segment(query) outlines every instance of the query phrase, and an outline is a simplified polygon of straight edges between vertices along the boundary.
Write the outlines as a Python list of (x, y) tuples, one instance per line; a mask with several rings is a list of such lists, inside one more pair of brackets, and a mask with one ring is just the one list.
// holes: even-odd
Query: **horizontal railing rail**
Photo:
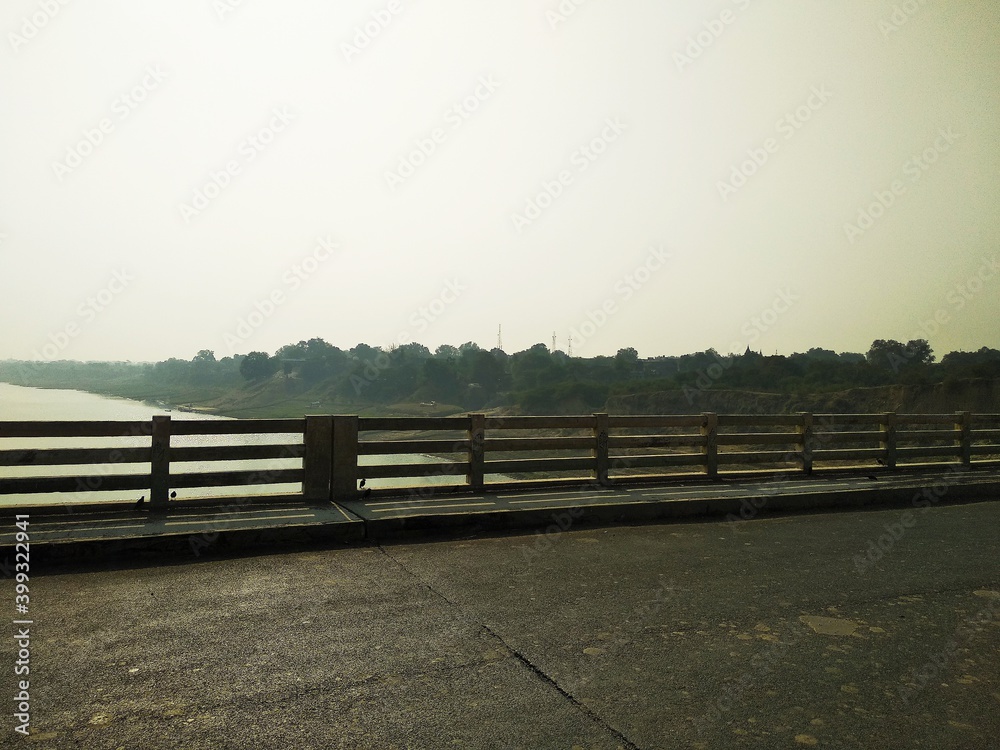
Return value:
[[(0, 495), (46, 495), (92, 491), (148, 491), (153, 509), (167, 508), (176, 490), (187, 490), (179, 503), (199, 497), (197, 490), (226, 487), (250, 496), (250, 488), (300, 484), (300, 492), (255, 494), (253, 499), (296, 498), (318, 503), (356, 498), (362, 493), (375, 499), (420, 487), (432, 487), (434, 491), (472, 491), (533, 485), (599, 484), (705, 477), (712, 479), (755, 472), (790, 473), (840, 469), (875, 471), (927, 466), (1000, 467), (1000, 414), (882, 414), (689, 415), (489, 416), (482, 414), (440, 418), (378, 417), (319, 415), (297, 419), (191, 420), (157, 416), (148, 421), (0, 421)], [(205, 436), (238, 441), (234, 444), (190, 444)], [(239, 440), (272, 438), (281, 442), (238, 444)], [(58, 447), (36, 446), (38, 439), (56, 439)], [(195, 463), (209, 463), (211, 470), (192, 470)], [(81, 444), (64, 448), (64, 442), (79, 440)], [(93, 440), (114, 442), (94, 447)]]
[[(110, 493), (146, 491), (152, 508), (164, 508), (177, 490), (196, 490), (190, 496), (199, 497), (198, 491), (213, 488), (302, 484), (304, 449), (302, 442), (250, 444), (188, 444), (201, 439), (263, 439), (270, 435), (291, 435), (294, 440), (301, 440), (305, 419), (239, 420), (175, 419), (157, 416), (148, 421), (115, 422), (81, 421), (0, 421), (0, 467), (9, 467), (0, 477), (0, 501), (6, 495), (37, 495), (95, 493), (106, 496)], [(98, 447), (35, 447), (39, 439), (64, 441), (78, 440), (112, 442)], [(219, 470), (196, 470), (191, 464), (230, 464), (237, 461), (239, 468), (219, 466)], [(299, 468), (279, 468), (261, 463), (291, 459)], [(44, 473), (53, 467), (74, 467), (78, 473)], [(61, 502), (61, 498), (48, 498), (50, 504)], [(23, 444), (10, 447), (11, 440)], [(37, 467), (43, 471), (28, 473)]]

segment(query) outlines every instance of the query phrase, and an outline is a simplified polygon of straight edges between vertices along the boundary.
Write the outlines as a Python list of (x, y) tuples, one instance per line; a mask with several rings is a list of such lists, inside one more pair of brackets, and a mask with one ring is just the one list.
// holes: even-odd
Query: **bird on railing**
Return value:
[(143, 506), (145, 500), (145, 496), (143, 494), (136, 502), (134, 505), (134, 510), (141, 510)]
[(366, 479), (365, 478), (361, 478), (359, 484), (359, 488), (364, 488), (366, 483)]
[(177, 494), (176, 491), (171, 491), (170, 495), (169, 496), (171, 500), (176, 499)]
[(883, 466), (883, 467), (887, 465), (885, 460), (881, 458), (875, 458), (876, 462), (879, 466)]

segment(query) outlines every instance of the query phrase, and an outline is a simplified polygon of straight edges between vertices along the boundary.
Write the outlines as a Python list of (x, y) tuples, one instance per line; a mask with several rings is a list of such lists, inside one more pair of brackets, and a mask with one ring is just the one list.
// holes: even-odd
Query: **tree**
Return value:
[(878, 339), (873, 342), (866, 355), (867, 362), (876, 367), (887, 369), (897, 372), (900, 366), (906, 363), (905, 347), (900, 341)]
[(191, 364), (190, 377), (192, 382), (198, 384), (207, 384), (212, 380), (217, 362), (213, 351), (205, 349), (198, 352), (192, 360)]
[(274, 357), (279, 361), (286, 360), (302, 360), (306, 358), (306, 341), (301, 341), (296, 344), (287, 344), (279, 348)]
[(835, 351), (821, 348), (819, 347), (812, 347), (805, 354), (800, 356), (813, 360), (816, 360), (830, 362), (836, 362), (840, 360), (840, 356)]
[(510, 359), (510, 371), (512, 378), (512, 383), (515, 390), (523, 391), (551, 383), (555, 379), (554, 367), (548, 347), (544, 344), (538, 343), (528, 349), (513, 355)]
[(188, 378), (192, 364), (188, 361), (175, 358), (170, 359), (159, 362), (154, 365), (154, 371), (158, 380), (162, 382), (179, 382)]
[(628, 376), (633, 375), (638, 368), (639, 364), (639, 356), (637, 350), (631, 347), (627, 347), (618, 350), (615, 356), (615, 365), (616, 369), (621, 375)]
[(441, 400), (453, 403), (457, 402), (456, 395), (460, 388), (456, 372), (450, 361), (434, 358), (428, 358), (423, 361), (419, 380), (421, 392), (428, 398)]
[(1000, 363), (1000, 351), (985, 346), (974, 352), (953, 351), (945, 355), (941, 360), (941, 364), (947, 367), (964, 367), (980, 365), (987, 365)]
[(277, 370), (278, 364), (277, 360), (271, 357), (265, 352), (254, 351), (247, 354), (240, 363), (240, 373), (246, 380), (251, 381), (261, 380), (270, 376)]
[(422, 344), (415, 342), (411, 342), (398, 346), (393, 352), (393, 359), (400, 361), (411, 360), (423, 360), (432, 357), (430, 350)]
[(898, 373), (901, 369), (923, 365), (928, 365), (934, 362), (934, 355), (928, 342), (923, 339), (911, 340), (905, 344), (895, 340), (879, 340), (874, 341), (866, 356), (867, 361), (874, 366), (891, 369), (893, 373)]
[(373, 347), (367, 344), (360, 343), (349, 350), (348, 354), (352, 357), (363, 362), (366, 361), (373, 361), (387, 355), (380, 347)]
[(935, 357), (928, 341), (924, 339), (917, 339), (908, 341), (905, 348), (908, 361), (915, 365), (929, 365), (934, 362)]
[(483, 390), (485, 397), (493, 397), (500, 389), (504, 378), (504, 366), (493, 353), (483, 350), (478, 350), (471, 355), (471, 366), (469, 372), (469, 384), (478, 384)]

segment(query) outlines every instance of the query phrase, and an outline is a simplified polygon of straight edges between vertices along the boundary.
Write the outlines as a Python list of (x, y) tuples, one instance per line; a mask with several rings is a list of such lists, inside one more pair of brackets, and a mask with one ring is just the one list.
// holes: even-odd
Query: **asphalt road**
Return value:
[[(10, 710), (4, 712), (1, 747), (64, 748), (609, 748), (1000, 748), (1000, 502), (937, 507), (809, 514), (739, 522), (715, 521), (570, 530), (548, 536), (535, 534), (322, 550), (181, 564), (41, 574), (31, 580), (30, 739), (17, 735)], [(17, 645), (5, 637), (0, 654), (10, 696)], [(13, 582), (7, 581), (4, 597), (13, 613)]]

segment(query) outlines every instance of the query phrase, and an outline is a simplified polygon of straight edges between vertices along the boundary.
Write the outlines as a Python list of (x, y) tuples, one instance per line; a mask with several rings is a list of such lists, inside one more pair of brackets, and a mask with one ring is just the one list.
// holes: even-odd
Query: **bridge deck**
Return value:
[[(31, 579), (31, 744), (46, 748), (433, 748), (765, 748), (776, 747), (996, 749), (1000, 687), (1000, 502), (929, 506), (907, 522), (908, 509), (792, 515), (736, 524), (720, 522), (577, 528), (545, 537), (519, 535), (315, 550), (176, 565), (112, 567), (96, 564)], [(14, 638), (0, 644), (0, 659), (11, 666), (18, 657)], [(13, 719), (9, 710), (2, 731), (14, 747)], [(654, 501), (638, 489), (626, 493), (636, 503)]]
[[(768, 513), (815, 508), (854, 507), (884, 504), (912, 504), (918, 493), (926, 490), (932, 503), (995, 497), (1000, 493), (1000, 474), (994, 471), (959, 471), (949, 470), (873, 474), (730, 478), (719, 481), (696, 480), (646, 485), (492, 492), (477, 496), (445, 494), (343, 502), (316, 507), (295, 500), (258, 506), (233, 497), (223, 505), (185, 508), (181, 503), (162, 516), (121, 506), (82, 513), (50, 512), (30, 514), (31, 543), (39, 555), (71, 556), (79, 547), (90, 551), (169, 550), (189, 552), (197, 556), (244, 546), (269, 546), (283, 542), (345, 542), (377, 541), (411, 533), (440, 534), (522, 529), (557, 530), (567, 524), (610, 524), (719, 515), (746, 520)], [(0, 531), (0, 548), (12, 546), (15, 532), (12, 517)]]

